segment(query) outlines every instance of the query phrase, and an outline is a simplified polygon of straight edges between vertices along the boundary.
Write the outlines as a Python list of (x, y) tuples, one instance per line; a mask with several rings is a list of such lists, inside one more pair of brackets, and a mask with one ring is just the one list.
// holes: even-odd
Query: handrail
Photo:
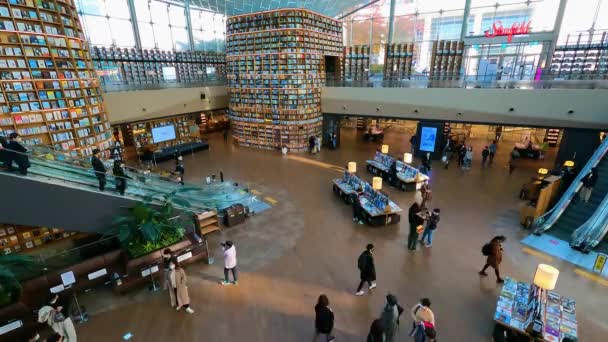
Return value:
[(608, 193), (592, 216), (582, 225), (572, 233), (572, 237), (571, 246), (586, 251), (590, 250), (599, 244), (608, 232)]
[(591, 169), (597, 166), (599, 162), (603, 159), (608, 151), (608, 139), (605, 139), (596, 150), (580, 172), (577, 175), (566, 191), (553, 208), (535, 220), (532, 225), (535, 234), (541, 234), (551, 228), (568, 206), (581, 187), (583, 178), (587, 176), (591, 171)]

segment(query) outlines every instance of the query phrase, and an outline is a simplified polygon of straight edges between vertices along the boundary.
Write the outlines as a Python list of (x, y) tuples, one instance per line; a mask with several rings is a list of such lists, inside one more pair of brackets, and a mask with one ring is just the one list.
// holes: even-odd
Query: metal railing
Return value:
[(571, 246), (578, 248), (584, 251), (587, 251), (597, 246), (604, 238), (608, 232), (608, 194), (607, 194), (594, 213), (587, 221), (572, 233)]
[(102, 89), (106, 92), (131, 91), (152, 90), (179, 88), (187, 88), (211, 86), (222, 86), (227, 84), (226, 78), (218, 77), (216, 78), (211, 78), (205, 81), (189, 82), (165, 81), (157, 83), (147, 83), (143, 84), (139, 83), (128, 83), (125, 81), (106, 81), (101, 82)]

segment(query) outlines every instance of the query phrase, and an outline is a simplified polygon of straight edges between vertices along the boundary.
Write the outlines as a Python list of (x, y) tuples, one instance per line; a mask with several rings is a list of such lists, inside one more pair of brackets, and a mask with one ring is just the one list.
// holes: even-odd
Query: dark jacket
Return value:
[(7, 140), (2, 136), (0, 136), (0, 163), (8, 163), (8, 162), (10, 159), (10, 155), (9, 151), (6, 151), (5, 149), (8, 144)]
[(597, 181), (598, 177), (598, 176), (596, 172), (593, 172), (585, 177), (583, 180), (583, 185), (588, 188), (594, 187)]
[(423, 223), (423, 219), (418, 215), (417, 215), (421, 210), (421, 209), (420, 205), (416, 202), (414, 202), (410, 207), (408, 213), (408, 218), (410, 225), (417, 226)]
[(7, 143), (6, 148), (13, 151), (9, 151), (9, 160), (15, 161), (20, 167), (29, 167), (29, 157), (24, 153), (27, 153), (27, 149), (23, 145), (18, 142), (14, 140), (11, 140)]
[(176, 172), (183, 176), (185, 172), (185, 169), (183, 165), (181, 164), (177, 164), (175, 168), (175, 172)]
[(486, 158), (488, 157), (490, 153), (489, 148), (488, 150), (487, 148), (483, 150), (482, 153), (482, 157)]
[(376, 272), (373, 257), (370, 252), (366, 250), (360, 256), (358, 260), (358, 267), (360, 271), (360, 279), (367, 281), (376, 281)]
[(429, 217), (428, 222), (428, 228), (432, 230), (435, 230), (437, 227), (438, 223), (440, 220), (440, 215), (436, 213), (432, 213)]
[(105, 174), (106, 173), (106, 169), (103, 163), (98, 157), (94, 156), (91, 159), (91, 163), (96, 174), (100, 174), (101, 173)]
[(115, 178), (117, 188), (118, 187), (122, 187), (126, 188), (127, 184), (127, 179), (131, 179), (131, 177), (127, 175), (121, 167), (114, 167), (113, 170), (113, 174)]
[(315, 307), (315, 315), (316, 313), (315, 322), (315, 328), (318, 333), (329, 334), (333, 330), (334, 322), (334, 315), (329, 307), (317, 304)]

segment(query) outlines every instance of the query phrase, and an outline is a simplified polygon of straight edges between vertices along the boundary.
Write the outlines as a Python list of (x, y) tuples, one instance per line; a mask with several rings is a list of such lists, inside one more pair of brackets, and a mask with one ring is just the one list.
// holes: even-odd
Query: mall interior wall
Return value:
[(322, 111), (326, 113), (375, 117), (386, 117), (419, 120), (435, 120), (455, 122), (482, 123), (498, 123), (506, 125), (564, 128), (608, 129), (608, 90), (594, 89), (473, 89), (451, 88), (379, 88), (325, 87), (322, 91)]
[(104, 94), (105, 101), (109, 119), (112, 124), (128, 122), (169, 116), (200, 111), (204, 111), (225, 108), (228, 106), (228, 97), (225, 86), (206, 86), (208, 87), (174, 88), (153, 90), (110, 92)]

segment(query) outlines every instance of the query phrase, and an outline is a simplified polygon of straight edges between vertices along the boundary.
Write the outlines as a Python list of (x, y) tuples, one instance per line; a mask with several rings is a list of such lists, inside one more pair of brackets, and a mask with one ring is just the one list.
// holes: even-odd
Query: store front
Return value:
[(486, 81), (533, 80), (537, 80), (541, 78), (543, 64), (545, 63), (547, 57), (546, 53), (550, 46), (550, 41), (532, 42), (504, 44), (482, 44), (465, 47), (465, 61), (464, 65), (466, 78), (468, 80)]

